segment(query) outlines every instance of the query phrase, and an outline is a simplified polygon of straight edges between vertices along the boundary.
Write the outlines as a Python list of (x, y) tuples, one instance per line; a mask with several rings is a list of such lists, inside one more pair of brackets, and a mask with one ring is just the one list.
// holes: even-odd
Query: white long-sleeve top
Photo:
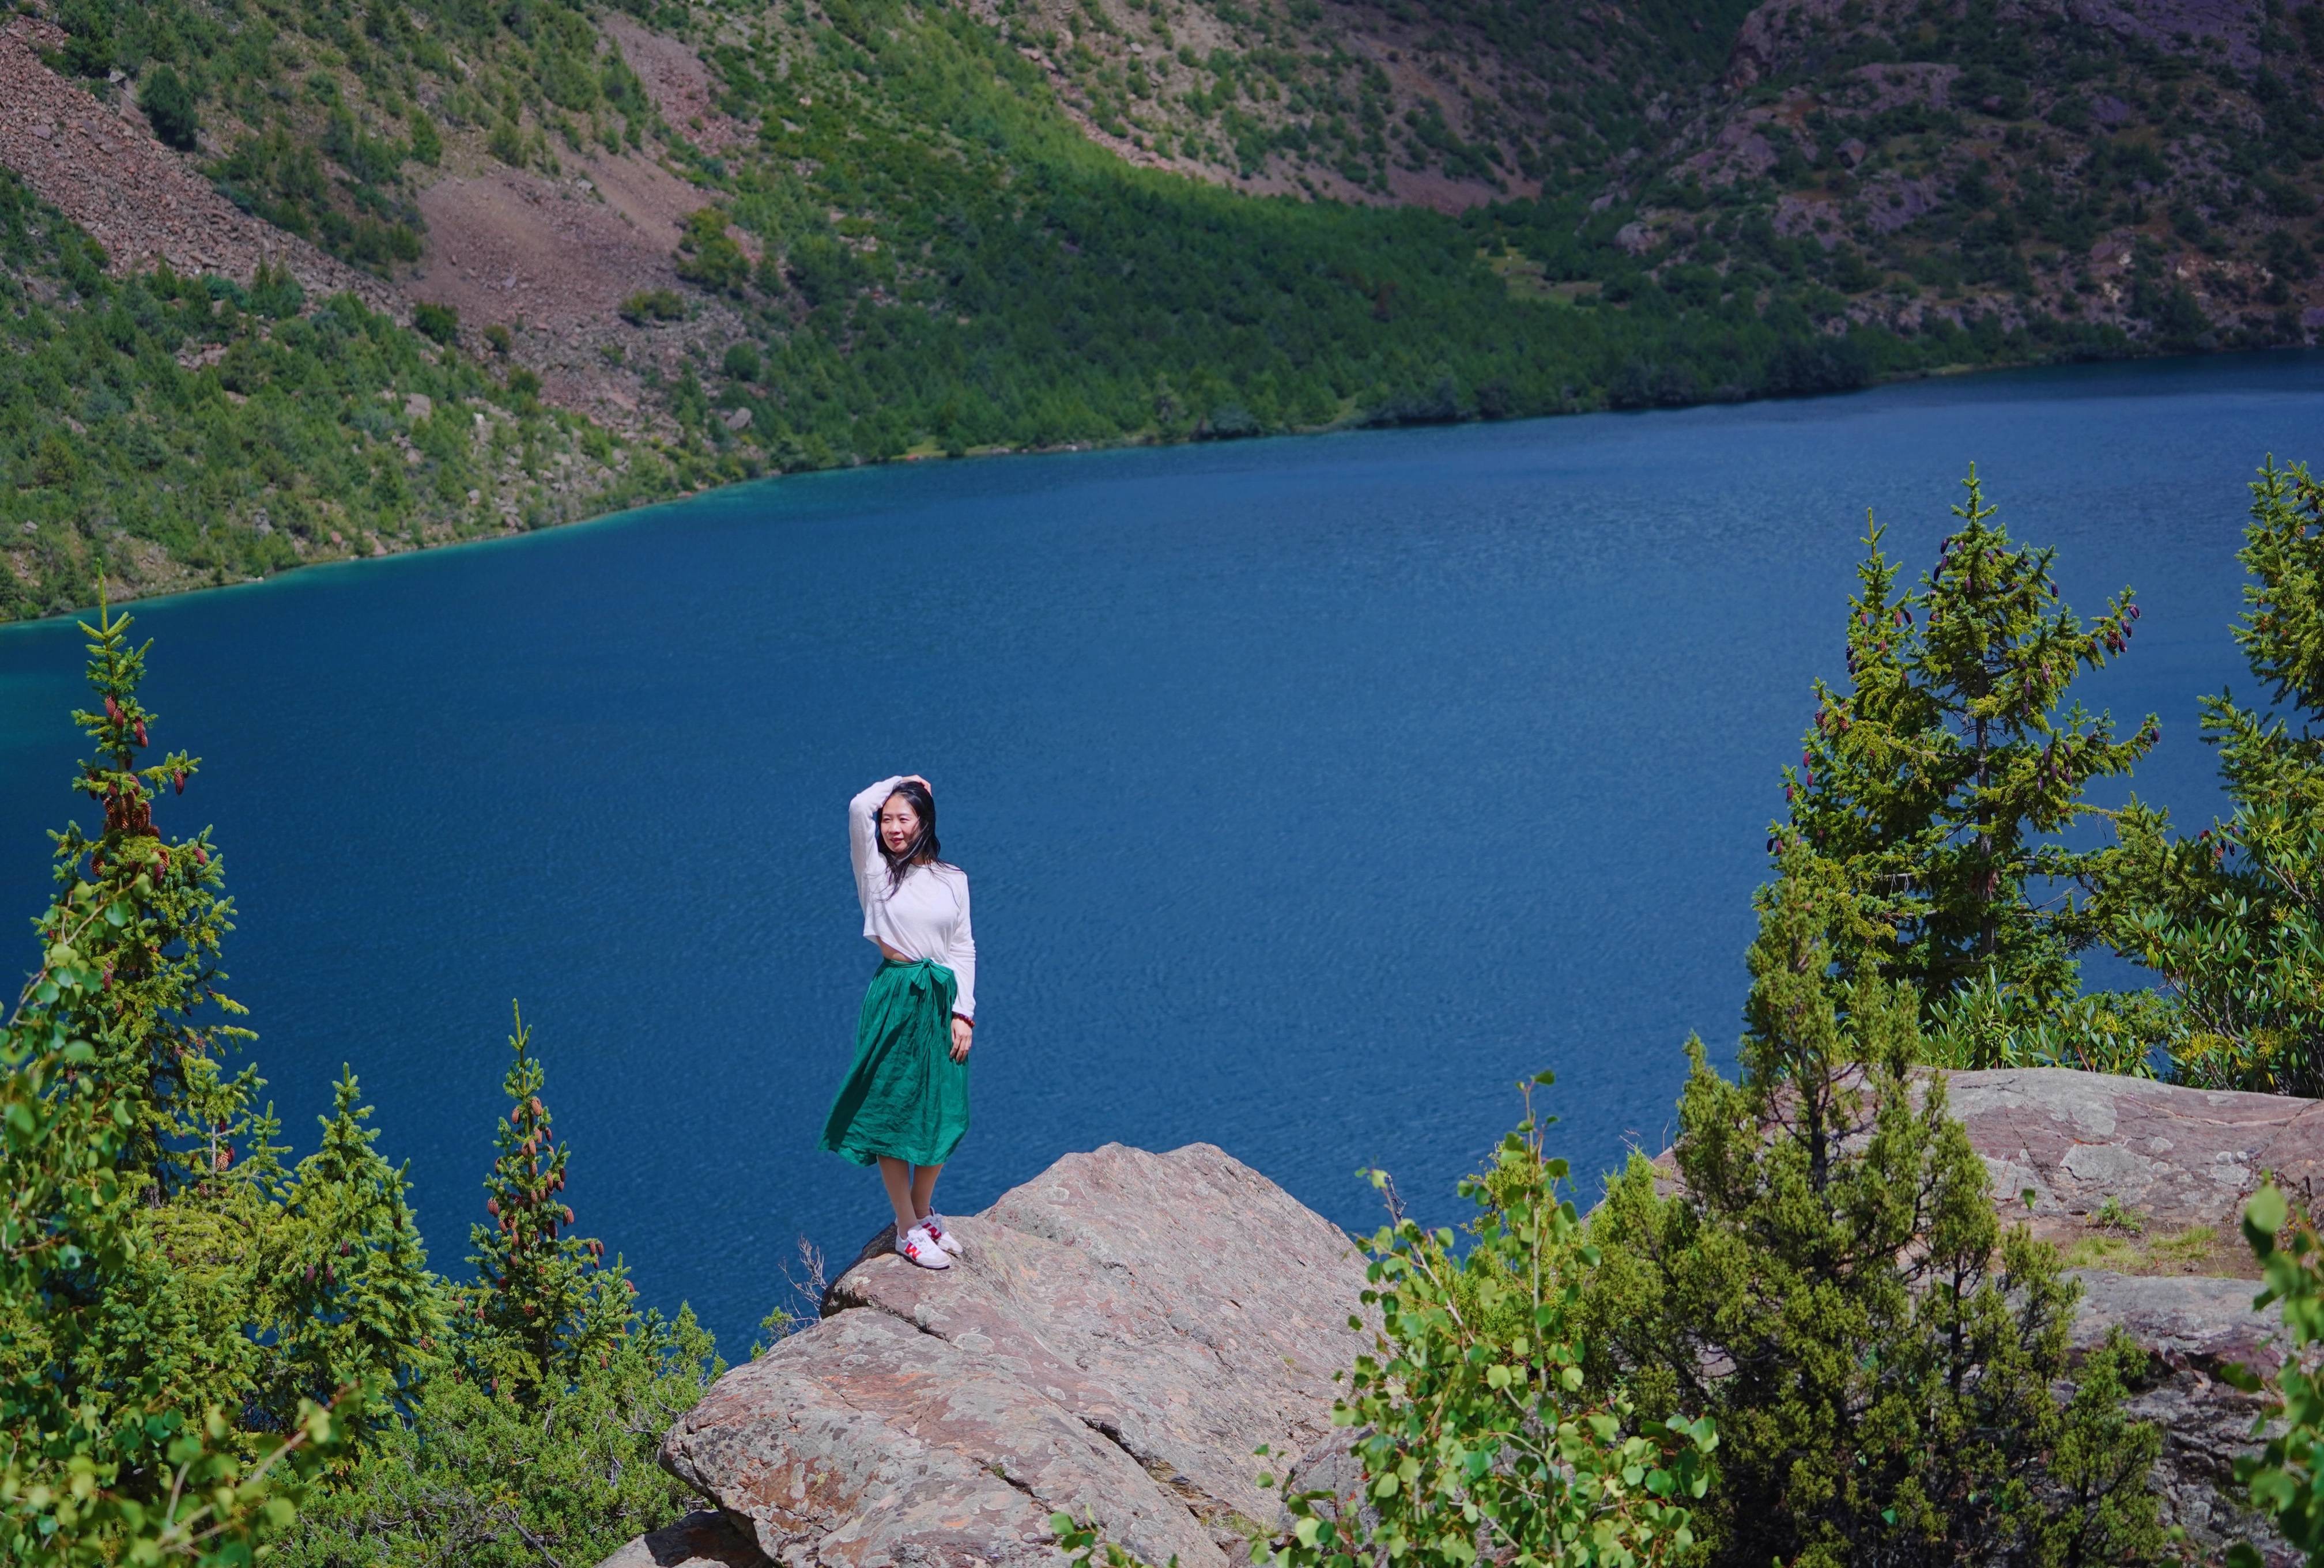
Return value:
[(849, 808), (850, 847), (863, 918), (862, 936), (908, 958), (931, 960), (952, 970), (957, 987), (953, 1011), (964, 1019), (974, 1019), (975, 948), (971, 922), (969, 885), (965, 873), (953, 866), (927, 862), (910, 867), (891, 890), (887, 865), (879, 847), (877, 819), (883, 804), (905, 778), (896, 775), (869, 787), (853, 797)]

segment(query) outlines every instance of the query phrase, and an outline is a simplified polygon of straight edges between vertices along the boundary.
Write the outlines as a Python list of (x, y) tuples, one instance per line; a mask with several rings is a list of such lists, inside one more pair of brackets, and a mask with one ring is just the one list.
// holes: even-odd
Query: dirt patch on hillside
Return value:
[(559, 331), (608, 318), (636, 291), (678, 285), (672, 258), (683, 214), (702, 204), (702, 193), (640, 158), (604, 159), (555, 180), (503, 166), (444, 179), (420, 193), (419, 204), (427, 224), (427, 257), (408, 286), (413, 297), (456, 307), (465, 323), (503, 322)]
[(38, 51), (59, 47), (66, 36), (51, 23), (18, 15), (0, 27), (0, 161), (106, 248), (111, 272), (124, 275), (162, 263), (185, 274), (216, 273), (247, 281), (261, 263), (285, 265), (311, 295), (353, 291), (373, 307), (407, 316), (386, 285), (233, 206), (182, 156), (162, 144), (122, 92), (108, 103), (48, 69)]
[[(161, 263), (188, 276), (213, 273), (247, 281), (262, 263), (286, 266), (313, 297), (346, 291), (407, 322), (414, 301), (443, 303), (457, 309), (468, 351), (487, 354), (480, 328), (496, 321), (516, 329), (515, 360), (541, 374), (543, 399), (630, 434), (662, 427), (638, 373), (650, 365), (676, 377), (687, 359), (716, 353), (744, 332), (730, 310), (714, 303), (684, 322), (641, 329), (620, 319), (621, 303), (638, 290), (680, 289), (673, 260), (683, 218), (711, 198), (667, 168), (638, 153), (567, 158), (558, 178), (506, 167), (460, 135), (447, 150), (447, 174), (417, 197), (426, 226), (422, 260), (391, 283), (355, 268), (233, 206), (189, 157), (161, 143), (121, 87), (106, 99), (50, 69), (38, 56), (65, 41), (54, 24), (19, 15), (0, 25), (0, 161), (106, 248), (110, 271), (124, 276)], [(622, 24), (633, 60), (667, 115), (680, 124), (708, 106), (708, 74), (684, 44)], [(711, 110), (697, 140), (738, 136), (742, 128)]]
[[(401, 285), (410, 297), (456, 309), (466, 347), (486, 355), (483, 327), (505, 324), (514, 335), (514, 359), (541, 375), (543, 399), (625, 433), (670, 433), (639, 372), (650, 366), (674, 379), (687, 359), (716, 355), (747, 330), (729, 309), (715, 301), (705, 303), (676, 276), (675, 254), (683, 218), (711, 198), (646, 156), (599, 154), (567, 161), (556, 178), (468, 157), (417, 198), (427, 228), (424, 259)], [(620, 309), (632, 293), (669, 289), (698, 306), (685, 322), (639, 327), (621, 318)]]
[(719, 88), (715, 77), (689, 43), (647, 30), (629, 17), (610, 11), (597, 18), (600, 30), (618, 48), (625, 63), (640, 78), (660, 116), (672, 129), (713, 154), (752, 137), (752, 130), (715, 107)]

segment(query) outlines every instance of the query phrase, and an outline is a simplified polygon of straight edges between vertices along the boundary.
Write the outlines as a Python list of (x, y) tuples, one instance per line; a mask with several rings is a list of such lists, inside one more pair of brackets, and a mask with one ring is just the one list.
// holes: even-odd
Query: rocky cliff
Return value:
[[(1347, 1324), (1363, 1284), (1360, 1257), (1344, 1235), (1249, 1167), (1205, 1144), (1159, 1155), (1115, 1145), (1066, 1158), (981, 1214), (954, 1222), (969, 1250), (952, 1271), (927, 1273), (873, 1246), (831, 1287), (822, 1321), (729, 1374), (667, 1436), (661, 1459), (715, 1506), (616, 1553), (603, 1568), (913, 1563), (942, 1568), (1054, 1561), (1052, 1512), (1086, 1520), (1145, 1561), (1225, 1568), (1251, 1528), (1277, 1517), (1274, 1497), (1256, 1483), (1262, 1464), (1318, 1485), (1336, 1478), (1332, 1377), (1365, 1342)], [(2153, 1357), (2131, 1408), (2166, 1430), (2155, 1485), (2199, 1561), (2216, 1561), (2256, 1523), (2234, 1499), (2232, 1460), (2246, 1445), (2257, 1404), (2218, 1379), (2228, 1361), (2273, 1368), (2273, 1315), (2256, 1313), (2236, 1222), (2244, 1200), (2271, 1173), (2298, 1186), (2324, 1162), (2324, 1104), (2271, 1096), (2194, 1091), (2061, 1069), (1957, 1074), (1951, 1100), (1993, 1176), (1997, 1208), (2065, 1248), (2085, 1290), (2075, 1337), (2087, 1347), (2121, 1324)], [(2299, 1560), (2281, 1541), (2260, 1537), (2272, 1565)]]

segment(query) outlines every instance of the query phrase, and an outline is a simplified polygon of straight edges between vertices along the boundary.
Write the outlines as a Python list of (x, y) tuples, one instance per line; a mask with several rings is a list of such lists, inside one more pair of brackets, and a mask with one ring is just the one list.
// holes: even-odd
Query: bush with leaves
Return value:
[(740, 295), (752, 276), (752, 263), (732, 235), (728, 213), (714, 206), (693, 212), (684, 222), (675, 260), (678, 276), (712, 291)]
[(195, 97), (183, 78), (166, 62), (154, 68), (139, 88), (138, 101), (161, 141), (185, 152), (196, 148), (198, 133), (198, 119)]
[[(2229, 1368), (2227, 1379), (2244, 1390), (2269, 1396), (2253, 1435), (2267, 1437), (2259, 1453), (2236, 1457), (2236, 1480), (2246, 1488), (2253, 1502), (2313, 1567), (2324, 1563), (2324, 1376), (2319, 1372), (2316, 1347), (2324, 1342), (2324, 1245), (2311, 1211), (2293, 1207), (2272, 1179), (2252, 1196), (2240, 1227), (2263, 1268), (2264, 1287), (2255, 1299), (2255, 1307), (2279, 1305), (2290, 1351), (2271, 1383), (2265, 1383), (2247, 1367)], [(2250, 1543), (2237, 1543), (2227, 1557), (2232, 1568), (2262, 1568), (2264, 1558)]]
[[(1954, 1066), (2046, 1059), (2029, 1029), (2077, 992), (2077, 955), (2101, 932), (2089, 909), (2040, 893), (2090, 875), (2096, 853), (2069, 850), (2056, 835), (2093, 809), (2082, 798), (2090, 779), (2127, 772), (2157, 737), (2152, 715), (2128, 738), (2116, 739), (2110, 716), (2065, 706), (2072, 680), (2126, 650), (2139, 613), (2126, 589), (2087, 627), (2059, 598), (2051, 551), (2016, 544), (1998, 524), (1973, 466), (1934, 568), (1907, 590), (1872, 526), (1848, 624), (1848, 690), (1816, 683), (1818, 706), (1798, 768), (1784, 770), (1789, 817), (1776, 831), (1841, 866), (1880, 930), (1865, 950), (1923, 998), (1933, 1021), (1964, 988), (1985, 984), (1997, 1005), (1955, 1014), (1936, 1037)], [(2134, 1039), (2105, 1065), (2135, 1070), (2145, 1047)]]
[(1564, 1189), (1566, 1161), (1547, 1157), (1527, 1084), (1527, 1117), (1501, 1143), (1492, 1165), (1460, 1189), (1479, 1209), (1465, 1251), (1450, 1230), (1426, 1231), (1402, 1217), (1370, 1239), (1364, 1305), (1378, 1313), (1375, 1352), (1358, 1356), (1334, 1423), (1360, 1429), (1352, 1448), (1363, 1479), (1360, 1498), (1309, 1490), (1286, 1497), (1293, 1533), (1265, 1559), (1282, 1568), (1314, 1568), (1374, 1559), (1465, 1567), (1480, 1559), (1543, 1565), (1643, 1565), (1679, 1560), (1692, 1542), (1684, 1500), (1702, 1495), (1704, 1456), (1718, 1442), (1710, 1423), (1672, 1416), (1646, 1425), (1619, 1393), (1584, 1392), (1575, 1282), (1594, 1259)]
[(2134, 801), (2117, 818), (2118, 845), (2101, 862), (2099, 908), (2116, 948), (2159, 972), (2183, 1010), (2183, 1035), (2175, 1050), (2178, 1077), (2191, 1084), (2310, 1095), (2324, 1093), (2324, 489), (2301, 466), (2279, 470), (2271, 460), (2259, 471), (2240, 559), (2250, 576), (2236, 637), (2256, 679), (2272, 691), (2272, 707), (2245, 707), (2226, 692), (2202, 699), (2204, 738), (2218, 749), (2233, 814), (2186, 840), (2172, 836), (2168, 812)]
[[(1738, 1084), (1712, 1072), (1697, 1040), (1680, 1111), (1675, 1192), (1658, 1194), (1663, 1174), (1637, 1156), (1593, 1216), (1588, 1237), (1601, 1251), (1578, 1316), (1594, 1388), (1626, 1388), (1647, 1419), (1692, 1411), (1715, 1421), (1720, 1440), (1708, 1499), (1694, 1510), (1712, 1563), (1753, 1568), (1774, 1561), (1805, 1568), (1969, 1563), (2128, 1563), (2157, 1561), (2163, 1540), (2145, 1481), (2159, 1434), (2123, 1416), (2123, 1388), (2138, 1352), (2119, 1339), (2069, 1368), (2068, 1339), (2077, 1287), (2062, 1277), (2055, 1249), (1997, 1224), (1983, 1165), (1947, 1107), (1942, 1077), (1914, 1074), (1922, 1053), (1917, 995), (1877, 973), (1878, 905), (1856, 892), (1849, 869), (1793, 844), (1782, 853), (1779, 881), (1762, 893)], [(2052, 1389), (2070, 1374), (2080, 1387), (2063, 1401)]]

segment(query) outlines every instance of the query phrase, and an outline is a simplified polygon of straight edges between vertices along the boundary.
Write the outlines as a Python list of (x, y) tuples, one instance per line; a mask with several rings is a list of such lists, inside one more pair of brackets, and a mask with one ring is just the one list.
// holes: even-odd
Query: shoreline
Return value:
[[(1879, 377), (1862, 387), (1795, 396), (1720, 398), (1633, 409), (1581, 407), (1499, 420), (1475, 416), (1439, 420), (1401, 420), (1376, 423), (1347, 417), (1325, 424), (1225, 437), (1196, 435), (1166, 439), (1144, 435), (1053, 446), (970, 448), (960, 453), (908, 451), (888, 459), (776, 472), (587, 512), (539, 527), (363, 555), (348, 554), (305, 563), (268, 576), (171, 588), (147, 595), (106, 595), (110, 605), (161, 604), (180, 598), (260, 587), (334, 568), (376, 567), (391, 560), (468, 549), (497, 546), (705, 499), (746, 485), (862, 470), (994, 459), (1045, 457), (1109, 451), (1238, 446), (1258, 441), (1308, 438), (1321, 436), (1514, 424), (1599, 415), (1638, 416), (1769, 403), (1809, 403), (1849, 399), (1898, 386), (1935, 380), (1963, 381), (1989, 375), (2089, 366), (2178, 362), (2197, 363), (2293, 353), (2324, 354), (2324, 349), (2289, 345), (2266, 347), (2046, 359), (1984, 365), (1956, 364)], [(0, 620), (0, 633), (74, 620), (96, 609), (93, 601), (30, 619)]]

